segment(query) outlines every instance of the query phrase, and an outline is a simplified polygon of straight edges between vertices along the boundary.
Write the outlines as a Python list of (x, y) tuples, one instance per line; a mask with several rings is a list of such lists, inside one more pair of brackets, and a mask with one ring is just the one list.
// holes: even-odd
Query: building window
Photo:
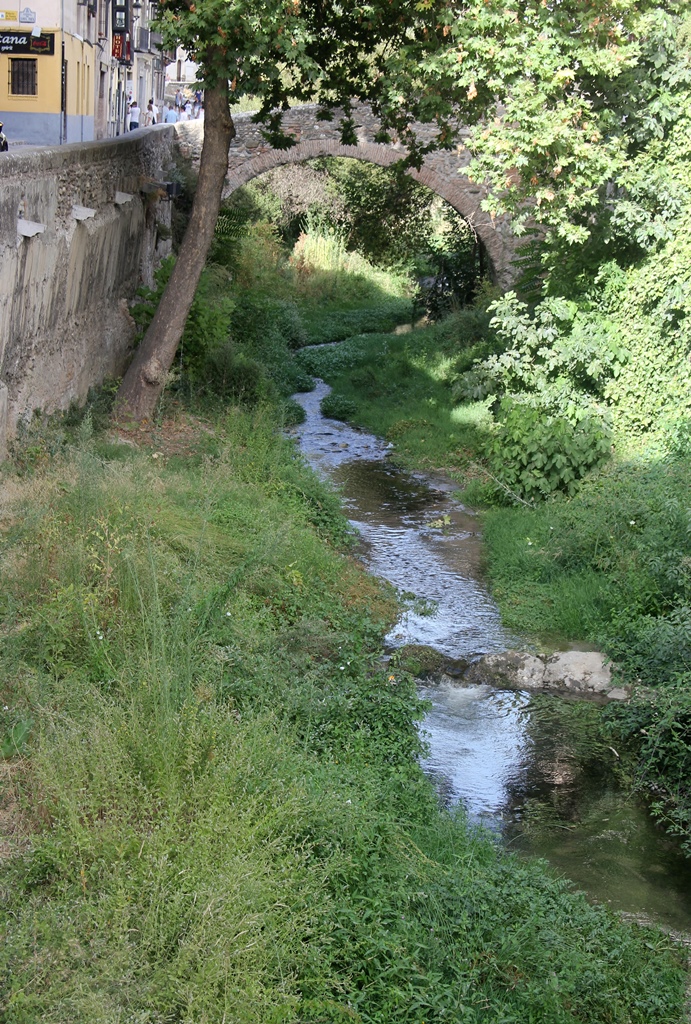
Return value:
[(37, 95), (37, 59), (10, 59), (10, 93), (13, 95)]

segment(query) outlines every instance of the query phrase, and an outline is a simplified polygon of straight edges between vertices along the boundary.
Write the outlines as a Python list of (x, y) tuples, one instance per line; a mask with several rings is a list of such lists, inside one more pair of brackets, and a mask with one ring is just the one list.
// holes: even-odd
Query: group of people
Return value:
[(203, 117), (203, 91), (200, 89), (195, 90), (193, 97), (186, 96), (181, 89), (178, 89), (175, 95), (175, 111), (178, 115), (178, 120), (182, 121), (196, 119)]
[(129, 122), (128, 126), (129, 130), (134, 130), (140, 127), (147, 127), (161, 122), (170, 123), (194, 119), (203, 119), (204, 113), (203, 92), (199, 89), (195, 91), (193, 99), (185, 97), (179, 88), (175, 96), (175, 102), (167, 104), (164, 110), (162, 120), (159, 114), (159, 110), (152, 98), (148, 103), (147, 108), (143, 115), (136, 99), (131, 102), (128, 109)]
[(129, 104), (129, 122), (128, 126), (129, 130), (134, 130), (140, 127), (148, 127), (160, 122), (159, 111), (152, 97), (148, 103), (147, 108), (143, 115), (136, 99)]

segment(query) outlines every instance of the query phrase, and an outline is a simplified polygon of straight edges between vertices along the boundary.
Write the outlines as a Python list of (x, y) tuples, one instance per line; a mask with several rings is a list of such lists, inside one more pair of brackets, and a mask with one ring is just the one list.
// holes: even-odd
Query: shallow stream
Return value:
[(306, 411), (306, 421), (294, 430), (304, 455), (317, 471), (339, 487), (350, 519), (362, 538), (363, 556), (370, 571), (390, 582), (406, 596), (406, 609), (386, 640), (392, 649), (409, 644), (428, 646), (443, 654), (447, 671), (437, 683), (420, 683), (420, 694), (432, 704), (423, 726), (430, 752), (423, 764), (447, 804), (462, 803), (470, 820), (494, 830), (508, 846), (522, 853), (542, 856), (593, 898), (623, 912), (691, 933), (691, 865), (650, 819), (643, 805), (618, 787), (614, 770), (616, 751), (594, 738), (593, 717), (598, 711), (591, 703), (482, 686), (464, 686), (453, 676), (459, 666), (482, 654), (522, 645), (503, 628), (498, 610), (482, 580), (479, 523), (453, 497), (449, 481), (404, 472), (388, 462), (389, 447), (384, 441), (341, 422), (322, 417), (319, 406), (329, 387), (319, 380), (314, 392), (295, 396)]

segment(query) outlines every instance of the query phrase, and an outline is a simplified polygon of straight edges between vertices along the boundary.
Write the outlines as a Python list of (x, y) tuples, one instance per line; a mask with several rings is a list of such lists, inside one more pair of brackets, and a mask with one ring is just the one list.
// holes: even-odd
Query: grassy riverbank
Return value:
[[(383, 335), (354, 338), (336, 348), (301, 353), (300, 364), (334, 386), (328, 413), (346, 418), (390, 439), (396, 460), (410, 468), (442, 470), (457, 479), (463, 501), (481, 508), (488, 577), (507, 625), (545, 648), (582, 640), (608, 652), (625, 684), (646, 686), (629, 707), (611, 715), (618, 742), (631, 747), (636, 784), (656, 792), (654, 806), (659, 819), (688, 846), (691, 833), (691, 799), (689, 795), (688, 699), (691, 646), (689, 621), (691, 537), (687, 510), (691, 473), (687, 431), (683, 420), (655, 433), (629, 435), (629, 418), (643, 383), (625, 382), (620, 420), (614, 407), (617, 452), (582, 480), (572, 494), (557, 491), (546, 500), (524, 500), (495, 474), (497, 425), (490, 411), (492, 396), (481, 401), (460, 401), (459, 389), (474, 360), (486, 358), (501, 347), (482, 323), (482, 313), (468, 309), (428, 328), (395, 337)], [(504, 446), (504, 464), (523, 459), (533, 442), (528, 436)]]
[(521, 863), (441, 809), (417, 762), (419, 705), (411, 679), (378, 666), (381, 633), (395, 612), (395, 602), (347, 554), (347, 526), (333, 497), (300, 463), (269, 408), (199, 419), (180, 410), (151, 431), (121, 436), (93, 432), (88, 416), (76, 429), (24, 449), (15, 469), (4, 469), (2, 514), (3, 730), (4, 735), (2, 1019), (10, 1024), (51, 1022), (172, 1021), (463, 1021), (671, 1023), (682, 1019), (683, 979), (676, 955), (664, 937), (619, 922), (552, 877), (541, 863)]

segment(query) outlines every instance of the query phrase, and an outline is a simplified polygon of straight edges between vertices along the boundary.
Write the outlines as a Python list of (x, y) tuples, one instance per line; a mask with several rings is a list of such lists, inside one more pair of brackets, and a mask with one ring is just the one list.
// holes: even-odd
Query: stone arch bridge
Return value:
[[(356, 127), (357, 145), (342, 145), (340, 138), (340, 114), (335, 112), (332, 122), (317, 120), (318, 105), (308, 104), (292, 108), (283, 115), (283, 130), (295, 139), (295, 145), (285, 150), (274, 149), (262, 136), (260, 125), (253, 123), (251, 113), (234, 115), (236, 135), (230, 147), (226, 195), (263, 173), (284, 164), (297, 163), (324, 156), (349, 157), (387, 167), (405, 156), (405, 148), (399, 143), (385, 144), (374, 142), (380, 123), (367, 104), (354, 104), (353, 115)], [(470, 181), (465, 171), (472, 157), (464, 144), (469, 132), (461, 128), (455, 148), (429, 153), (419, 171), (411, 169), (408, 173), (449, 203), (467, 220), (485, 247), (494, 280), (504, 289), (511, 287), (516, 277), (514, 261), (517, 238), (513, 235), (509, 217), (492, 217), (480, 207), (488, 192), (486, 186)], [(203, 122), (191, 121), (177, 125), (178, 143), (183, 153), (196, 162), (199, 158), (203, 139)], [(426, 141), (434, 136), (434, 126), (418, 125), (415, 130), (421, 140)]]

